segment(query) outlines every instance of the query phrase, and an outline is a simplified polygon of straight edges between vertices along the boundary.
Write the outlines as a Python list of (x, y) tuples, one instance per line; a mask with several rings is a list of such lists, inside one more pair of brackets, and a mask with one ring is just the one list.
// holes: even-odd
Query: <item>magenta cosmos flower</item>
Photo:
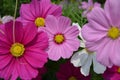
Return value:
[(116, 66), (111, 67), (113, 68), (108, 68), (103, 75), (103, 78), (106, 80), (120, 80), (120, 68)]
[(57, 17), (60, 16), (61, 16), (62, 12), (62, 8), (59, 6), (51, 3), (50, 0), (32, 0), (30, 4), (22, 4), (20, 10), (20, 16), (18, 20), (20, 19), (20, 21), (24, 22), (22, 23), (30, 22), (34, 24), (38, 27), (42, 27), (45, 26), (46, 20), (45, 22), (45, 18), (49, 15), (53, 15)]
[(102, 7), (100, 6), (102, 5), (97, 2), (94, 3), (93, 0), (88, 0), (88, 2), (83, 1), (81, 4), (81, 7), (80, 8), (84, 10), (83, 15), (85, 18), (87, 14), (92, 11), (93, 8), (98, 7)]
[(57, 60), (61, 58), (61, 57), (64, 58), (70, 58), (70, 57), (73, 53), (73, 51), (75, 51), (79, 48), (80, 44), (80, 42), (78, 38), (76, 37), (79, 35), (79, 31), (77, 27), (78, 26), (71, 26), (71, 22), (70, 19), (62, 16), (58, 18), (57, 18), (53, 16), (48, 16), (46, 19), (46, 28), (44, 28), (45, 32), (47, 32), (49, 37), (49, 48), (47, 52), (48, 52), (48, 55), (49, 59), (57, 61), (55, 60)]
[(120, 48), (119, 50), (120, 44), (120, 14), (119, 10), (120, 4), (120, 0), (106, 0), (106, 1), (105, 5), (104, 10), (101, 8), (94, 8), (91, 13), (87, 16), (88, 18), (89, 23), (83, 26), (82, 33), (82, 34), (84, 38), (87, 42), (86, 43), (87, 48), (91, 51), (96, 51), (97, 53), (97, 60), (102, 64), (109, 67), (112, 67), (113, 64), (117, 66), (120, 66)]
[(57, 80), (90, 80), (90, 76), (84, 77), (86, 76), (83, 76), (80, 72), (79, 67), (75, 67), (69, 62), (71, 61), (67, 61), (66, 63), (60, 65), (60, 68), (56, 74)]
[(23, 80), (30, 80), (31, 78), (35, 78), (37, 76), (38, 72), (37, 68), (41, 68), (47, 61), (48, 54), (45, 51), (48, 46), (48, 38), (46, 34), (47, 33), (41, 32), (37, 33), (37, 28), (33, 26), (35, 26), (36, 25), (29, 24), (25, 26), (24, 26), (19, 22), (15, 22), (15, 26), (13, 28), (13, 22), (9, 22), (4, 25), (4, 31), (0, 30), (0, 66), (0, 77), (5, 79), (6, 80), (16, 80), (18, 76), (19, 77)]

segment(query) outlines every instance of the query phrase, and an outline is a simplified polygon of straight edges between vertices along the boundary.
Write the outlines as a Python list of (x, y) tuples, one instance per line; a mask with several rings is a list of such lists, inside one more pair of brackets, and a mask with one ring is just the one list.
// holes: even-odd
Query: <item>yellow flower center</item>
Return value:
[(92, 11), (93, 7), (94, 6), (90, 6), (89, 9), (89, 11)]
[(67, 80), (78, 80), (73, 76), (72, 76)]
[(56, 43), (61, 44), (64, 40), (64, 36), (62, 34), (59, 34), (55, 35), (54, 39)]
[(118, 73), (120, 73), (120, 66), (118, 69)]
[(45, 24), (45, 19), (41, 17), (39, 17), (35, 19), (35, 25), (38, 27), (44, 26)]
[(108, 35), (107, 33), (108, 37), (109, 37), (113, 39), (115, 39), (119, 37), (120, 35), (120, 31), (117, 27), (113, 27), (108, 30)]
[(25, 50), (24, 45), (19, 43), (15, 43), (11, 46), (10, 50), (11, 54), (15, 57), (19, 57), (22, 56)]

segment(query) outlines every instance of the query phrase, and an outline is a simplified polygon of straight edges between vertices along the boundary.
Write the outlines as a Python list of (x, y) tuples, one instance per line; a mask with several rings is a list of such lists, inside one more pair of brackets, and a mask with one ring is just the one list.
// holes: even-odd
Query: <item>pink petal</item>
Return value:
[(93, 6), (93, 0), (88, 0), (88, 6)]
[(88, 3), (84, 1), (80, 4), (82, 4), (81, 8), (83, 9), (87, 9), (88, 7)]
[(51, 15), (49, 15), (48, 17), (47, 15), (46, 22), (46, 28), (48, 29), (53, 33), (59, 32), (58, 31), (58, 22), (56, 18), (57, 17), (55, 17)]
[(101, 4), (97, 2), (95, 2), (94, 5), (94, 7), (101, 7)]
[(5, 33), (5, 25), (0, 25), (0, 46), (2, 46), (3, 48), (3, 46), (7, 48), (10, 46), (8, 45), (11, 45), (7, 39), (7, 35)]
[(67, 26), (68, 28), (71, 24), (71, 20), (69, 18), (61, 16), (61, 17), (58, 18), (59, 31), (62, 32), (66, 29), (67, 29)]
[(30, 23), (28, 23), (24, 28), (24, 36), (22, 40), (23, 44), (26, 45), (27, 44), (34, 39), (37, 33), (37, 28), (34, 24)]
[[(112, 67), (113, 64), (110, 59), (110, 56), (109, 56), (111, 52), (113, 53), (112, 49), (113, 51), (112, 47), (110, 50), (110, 46), (113, 46), (113, 40), (112, 40), (108, 38), (107, 38), (103, 40), (102, 41), (101, 45), (99, 45), (99, 50), (97, 52), (97, 60), (102, 64), (108, 67)], [(112, 56), (113, 56), (113, 55), (112, 54)]]
[(52, 4), (50, 7), (48, 12), (46, 12), (46, 15), (53, 15), (57, 17), (61, 16), (62, 14), (62, 8), (58, 5)]
[(39, 32), (35, 39), (28, 45), (27, 49), (32, 50), (30, 49), (36, 48), (43, 49), (41, 50), (46, 50), (48, 47), (48, 37), (46, 33), (42, 31), (40, 32)]
[(106, 0), (105, 7), (105, 12), (109, 19), (110, 19), (112, 27), (113, 26), (119, 26), (120, 24), (120, 14), (119, 9), (120, 11), (119, 7), (120, 9), (120, 0)]
[(46, 18), (44, 17), (47, 17), (47, 15), (52, 15), (57, 16), (55, 17), (61, 16), (62, 12), (62, 8), (60, 6), (53, 4), (52, 4), (50, 0), (41, 0), (40, 2), (41, 8), (42, 14), (43, 12), (42, 17)]
[(98, 25), (97, 27), (99, 30), (97, 30), (92, 26), (89, 24), (85, 24), (87, 25), (84, 25), (81, 31), (83, 37), (86, 41), (93, 42), (97, 41), (107, 36), (107, 32), (103, 32), (101, 28), (100, 27), (100, 30)]
[(8, 64), (11, 62), (13, 55), (12, 57), (10, 53), (6, 55), (2, 55), (1, 53), (0, 58), (0, 66), (1, 64), (0, 69), (0, 70), (10, 65)]
[(112, 26), (110, 25), (112, 24), (110, 24), (108, 19), (105, 14), (104, 10), (101, 8), (97, 7), (93, 9), (87, 16), (88, 20), (95, 29), (97, 29), (97, 28), (105, 31)]
[(60, 59), (61, 55), (61, 52), (59, 52), (60, 50), (59, 45), (57, 45), (53, 44), (49, 46), (49, 50), (47, 51), (49, 59), (56, 61)]
[(67, 59), (71, 57), (73, 53), (72, 49), (73, 51), (73, 49), (70, 48), (72, 47), (68, 47), (70, 46), (66, 44), (68, 43), (64, 44), (61, 46), (61, 52), (63, 49), (63, 53), (62, 51), (61, 54), (62, 58)]
[(66, 40), (65, 44), (66, 44), (68, 49), (74, 51), (78, 50), (78, 49), (80, 45), (80, 41), (77, 39), (72, 39), (70, 40)]
[[(116, 40), (112, 42), (114, 43), (111, 45), (111, 49), (109, 50), (110, 52), (110, 59), (114, 65), (119, 66), (120, 66), (120, 58), (119, 60), (120, 53), (119, 55), (120, 48), (119, 50), (120, 44), (120, 40)], [(113, 55), (114, 55), (114, 56), (113, 57)]]
[(16, 80), (19, 76), (18, 68), (18, 64), (17, 60), (19, 59), (14, 58), (14, 64), (12, 68), (13, 68), (11, 80)]
[[(25, 18), (25, 21), (33, 21), (35, 18), (34, 14), (32, 14), (30, 4), (22, 4), (20, 8), (20, 16), (23, 21)], [(33, 10), (32, 9), (32, 11), (33, 11)]]
[(31, 9), (31, 13), (35, 16), (37, 17), (41, 17), (42, 13), (41, 7), (43, 6), (40, 6), (40, 1), (36, 0), (32, 0), (32, 3), (31, 1), (29, 9)]
[[(11, 76), (12, 72), (14, 68), (14, 60), (12, 59), (11, 61), (7, 60), (10, 62), (5, 68), (1, 69), (0, 73), (0, 77), (4, 78), (5, 80), (9, 80)], [(4, 62), (2, 65), (5, 64)], [(7, 57), (7, 59), (8, 59), (8, 58)]]
[(77, 26), (71, 26), (67, 27), (68, 28), (64, 31), (63, 32), (63, 33), (66, 39), (73, 39), (77, 38), (77, 37), (79, 34), (79, 28), (78, 30)]
[(36, 77), (38, 73), (38, 72), (35, 68), (31, 67), (24, 58), (20, 58), (22, 59), (19, 59), (19, 64), (18, 62), (19, 68), (18, 67), (19, 77), (24, 80), (31, 80), (31, 79)]
[(48, 54), (41, 50), (40, 51), (38, 47), (35, 51), (35, 49), (30, 51), (27, 50), (24, 56), (27, 61), (32, 67), (36, 68), (40, 68), (44, 66), (44, 65), (47, 61)]
[(23, 37), (23, 33), (24, 29), (23, 31), (23, 26), (21, 22), (16, 21), (15, 23), (14, 32), (15, 32), (13, 37), (13, 21), (6, 23), (5, 26), (5, 32), (7, 39), (8, 37), (8, 42), (9, 40), (12, 44), (14, 42), (13, 39), (14, 38), (15, 38), (15, 42), (21, 42), (21, 41)]
[[(5, 54), (3, 55), (9, 54), (10, 47), (9, 49), (8, 45), (7, 47), (6, 44), (1, 44), (0, 47), (0, 55), (1, 55)], [(0, 41), (0, 43), (1, 43), (1, 42)]]

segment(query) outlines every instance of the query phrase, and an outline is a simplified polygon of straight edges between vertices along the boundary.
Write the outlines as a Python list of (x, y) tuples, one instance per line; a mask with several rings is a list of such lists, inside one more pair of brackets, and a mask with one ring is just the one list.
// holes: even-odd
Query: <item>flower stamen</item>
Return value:
[(120, 35), (120, 31), (119, 28), (115, 27), (110, 28), (108, 31), (108, 35), (107, 33), (108, 37), (109, 37), (113, 39), (117, 39)]
[(56, 36), (55, 34), (54, 41), (58, 44), (59, 44), (63, 43), (65, 39), (63, 34), (57, 34)]
[(19, 43), (15, 43), (11, 46), (10, 50), (11, 54), (15, 57), (19, 57), (22, 56), (25, 50), (24, 45)]
[(118, 73), (120, 73), (120, 66), (118, 69)]
[(73, 76), (72, 76), (67, 80), (78, 80)]
[(35, 25), (38, 27), (45, 26), (45, 19), (41, 17), (39, 17), (35, 19)]

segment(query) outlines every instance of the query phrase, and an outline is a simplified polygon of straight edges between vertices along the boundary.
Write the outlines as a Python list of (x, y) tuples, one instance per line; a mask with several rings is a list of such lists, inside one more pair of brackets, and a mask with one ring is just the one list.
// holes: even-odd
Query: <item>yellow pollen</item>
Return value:
[(118, 73), (120, 73), (120, 66), (118, 69)]
[(64, 36), (62, 34), (58, 34), (56, 35), (55, 35), (54, 39), (56, 43), (60, 44), (61, 43), (64, 41)]
[(90, 6), (89, 9), (89, 11), (92, 11), (93, 7), (94, 6)]
[(108, 30), (108, 35), (107, 33), (108, 37), (109, 37), (113, 39), (117, 39), (120, 35), (120, 31), (117, 27), (113, 27)]
[(19, 43), (15, 43), (11, 46), (10, 50), (11, 54), (15, 57), (19, 57), (22, 56), (25, 50), (24, 45)]
[(72, 76), (67, 80), (78, 80), (73, 76)]
[(42, 25), (42, 28), (45, 24), (45, 19), (41, 17), (39, 17), (35, 19), (35, 24), (37, 27), (41, 27)]

